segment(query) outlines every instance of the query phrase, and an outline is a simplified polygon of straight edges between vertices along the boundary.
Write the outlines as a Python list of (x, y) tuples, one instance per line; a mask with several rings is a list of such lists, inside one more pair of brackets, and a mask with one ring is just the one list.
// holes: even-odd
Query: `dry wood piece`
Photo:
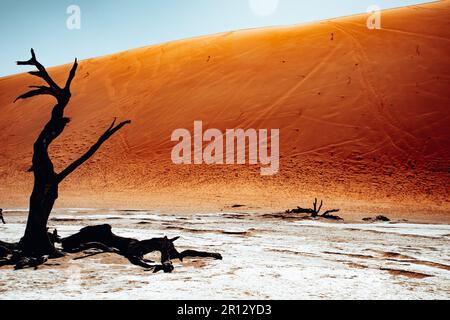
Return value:
[[(104, 225), (92, 226), (81, 229), (80, 232), (71, 236), (61, 240), (63, 251), (72, 253), (84, 251), (90, 249), (96, 249), (98, 253), (88, 254), (90, 255), (107, 252), (119, 254), (127, 258), (131, 263), (156, 272), (160, 271), (169, 272), (173, 271), (172, 259), (179, 259), (181, 262), (184, 258), (191, 257), (215, 258), (221, 261), (222, 257), (219, 253), (214, 253), (189, 250), (178, 252), (173, 243), (180, 238), (178, 237), (171, 239), (166, 237), (162, 238), (156, 238), (140, 241), (136, 239), (121, 237), (114, 234), (110, 225), (106, 224)], [(144, 259), (145, 255), (158, 250), (161, 254), (161, 264), (150, 264), (152, 261)]]
[(323, 214), (320, 214), (321, 210), (323, 206), (323, 201), (321, 200), (319, 207), (318, 204), (318, 200), (316, 197), (313, 203), (313, 208), (304, 208), (298, 207), (294, 209), (290, 210), (288, 210), (284, 213), (291, 214), (307, 214), (311, 216), (311, 218), (319, 218), (319, 217), (327, 219), (336, 220), (344, 220), (340, 217), (332, 214), (340, 211), (340, 209), (334, 209), (325, 211)]
[(374, 218), (369, 217), (367, 218), (363, 218), (362, 220), (366, 222), (390, 222), (391, 220), (385, 216), (381, 215), (378, 216)]

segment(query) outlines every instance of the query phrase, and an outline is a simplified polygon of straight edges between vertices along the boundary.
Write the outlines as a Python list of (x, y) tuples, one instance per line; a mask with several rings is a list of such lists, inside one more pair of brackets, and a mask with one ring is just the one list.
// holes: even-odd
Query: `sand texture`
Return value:
[[(83, 207), (150, 208), (183, 211), (217, 211), (236, 204), (244, 204), (249, 211), (276, 211), (309, 204), (315, 196), (323, 198), (328, 206), (344, 208), (344, 214), (365, 215), (373, 213), (449, 221), (450, 149), (450, 60), (450, 0), (391, 10), (382, 13), (382, 30), (367, 30), (365, 14), (304, 25), (239, 31), (157, 45), (81, 62), (73, 87), (73, 97), (67, 109), (71, 124), (50, 149), (57, 170), (61, 170), (86, 150), (108, 126), (113, 118), (130, 119), (134, 122), (108, 142), (99, 153), (61, 186), (59, 206)], [(13, 103), (15, 98), (38, 80), (26, 74), (0, 78), (0, 207), (27, 207), (33, 176), (25, 171), (30, 167), (33, 142), (49, 116), (53, 100), (43, 97)], [(281, 132), (281, 169), (276, 177), (260, 177), (259, 166), (177, 166), (171, 163), (171, 132), (178, 128), (192, 129), (194, 120), (202, 120), (206, 128), (217, 128), (223, 131), (228, 128), (278, 128)], [(66, 65), (49, 69), (53, 77), (62, 83), (70, 67)]]

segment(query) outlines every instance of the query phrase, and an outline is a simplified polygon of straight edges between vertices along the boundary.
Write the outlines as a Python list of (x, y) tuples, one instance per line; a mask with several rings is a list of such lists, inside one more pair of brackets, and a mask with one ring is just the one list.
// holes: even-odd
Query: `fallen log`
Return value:
[[(178, 259), (182, 262), (184, 258), (191, 257), (212, 258), (221, 260), (222, 256), (218, 253), (214, 253), (191, 250), (187, 250), (180, 253), (175, 249), (174, 242), (180, 238), (178, 237), (171, 239), (166, 237), (162, 238), (156, 238), (140, 241), (136, 239), (121, 237), (113, 233), (111, 225), (105, 224), (106, 225), (90, 226), (82, 229), (76, 234), (61, 240), (63, 252), (74, 253), (81, 252), (90, 249), (97, 249), (100, 253), (105, 252), (116, 253), (126, 258), (133, 264), (144, 268), (153, 270), (154, 272), (163, 271), (167, 273), (173, 271), (172, 259)], [(161, 264), (150, 265), (148, 260), (144, 259), (145, 254), (157, 251), (161, 252)]]

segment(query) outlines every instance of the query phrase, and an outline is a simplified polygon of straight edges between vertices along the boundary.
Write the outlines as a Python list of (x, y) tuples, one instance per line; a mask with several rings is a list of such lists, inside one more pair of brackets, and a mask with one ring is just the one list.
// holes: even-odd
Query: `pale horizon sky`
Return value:
[[(20, 0), (1, 0), (0, 5), (0, 27), (2, 38), (2, 50), (0, 50), (0, 77), (24, 72), (28, 69), (14, 65), (16, 60), (28, 59), (30, 55), (29, 50), (33, 47), (42, 63), (49, 67), (72, 62), (76, 56), (81, 60), (115, 53), (145, 46), (181, 39), (243, 29), (297, 24), (362, 13), (366, 13), (368, 6), (377, 5), (382, 9), (411, 5), (431, 1), (415, 0), (273, 0), (129, 0), (42, 0), (38, 1)], [(69, 16), (66, 9), (71, 5), (77, 5), (81, 10), (81, 29), (69, 30), (65, 24)]]

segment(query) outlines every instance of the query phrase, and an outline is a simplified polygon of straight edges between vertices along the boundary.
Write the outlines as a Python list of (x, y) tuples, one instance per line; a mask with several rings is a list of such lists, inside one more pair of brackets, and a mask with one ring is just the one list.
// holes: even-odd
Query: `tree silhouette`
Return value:
[(55, 172), (53, 164), (48, 153), (48, 149), (52, 142), (62, 134), (70, 119), (64, 116), (64, 112), (71, 98), (70, 86), (76, 74), (78, 63), (76, 59), (71, 69), (65, 85), (62, 89), (51, 77), (45, 68), (37, 59), (33, 49), (31, 49), (31, 59), (27, 61), (17, 61), (18, 65), (36, 66), (37, 70), (28, 73), (45, 81), (46, 85), (29, 86), (32, 90), (21, 95), (15, 100), (26, 99), (41, 95), (49, 95), (55, 98), (57, 102), (52, 111), (50, 119), (42, 130), (34, 144), (33, 151), (32, 166), (29, 171), (34, 173), (34, 185), (30, 200), (29, 213), (25, 233), (19, 244), (23, 256), (40, 257), (44, 255), (55, 257), (60, 255), (49, 238), (47, 232), (47, 223), (54, 204), (58, 197), (58, 188), (60, 183), (80, 166), (95, 154), (102, 144), (123, 127), (131, 122), (127, 120), (116, 125), (115, 120), (92, 147), (83, 155), (59, 173)]
[[(31, 59), (27, 61), (18, 61), (17, 64), (34, 66), (38, 69), (29, 73), (44, 80), (47, 85), (29, 86), (32, 90), (18, 97), (15, 101), (42, 95), (49, 95), (54, 97), (57, 102), (53, 109), (50, 119), (45, 126), (34, 143), (32, 165), (29, 171), (34, 173), (34, 185), (30, 200), (30, 206), (25, 233), (19, 243), (7, 243), (0, 240), (0, 265), (15, 265), (16, 270), (28, 267), (37, 267), (51, 258), (63, 257), (64, 253), (76, 253), (91, 249), (97, 249), (97, 254), (106, 252), (119, 254), (127, 258), (134, 264), (156, 272), (160, 271), (169, 272), (173, 270), (171, 259), (182, 259), (190, 257), (222, 259), (221, 254), (193, 250), (177, 251), (172, 243), (180, 237), (171, 239), (165, 238), (156, 238), (140, 241), (136, 239), (120, 237), (114, 234), (110, 225), (91, 226), (81, 229), (78, 233), (63, 239), (59, 237), (56, 230), (52, 233), (48, 233), (47, 223), (54, 204), (58, 197), (59, 184), (79, 167), (94, 155), (105, 142), (126, 125), (132, 122), (128, 120), (117, 124), (115, 120), (88, 151), (59, 173), (55, 172), (53, 164), (48, 153), (48, 149), (52, 142), (61, 135), (70, 120), (63, 115), (71, 97), (70, 86), (76, 74), (78, 63), (75, 59), (64, 88), (59, 87), (46, 70), (37, 60), (33, 49), (31, 49)], [(148, 260), (144, 259), (145, 254), (158, 250), (161, 254), (161, 264), (150, 265)], [(55, 247), (56, 242), (62, 244), (62, 252)]]

